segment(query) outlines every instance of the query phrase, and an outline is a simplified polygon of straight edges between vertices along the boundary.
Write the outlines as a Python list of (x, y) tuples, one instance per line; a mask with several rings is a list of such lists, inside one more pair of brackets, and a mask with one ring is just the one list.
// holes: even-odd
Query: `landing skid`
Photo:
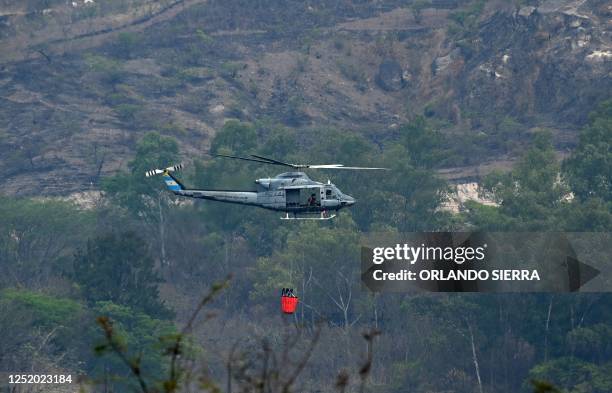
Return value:
[(332, 219), (336, 217), (336, 214), (329, 215), (328, 216), (326, 212), (321, 212), (320, 216), (318, 217), (300, 217), (295, 214), (291, 217), (289, 213), (286, 213), (286, 215), (282, 217), (281, 216), (281, 220), (328, 220)]

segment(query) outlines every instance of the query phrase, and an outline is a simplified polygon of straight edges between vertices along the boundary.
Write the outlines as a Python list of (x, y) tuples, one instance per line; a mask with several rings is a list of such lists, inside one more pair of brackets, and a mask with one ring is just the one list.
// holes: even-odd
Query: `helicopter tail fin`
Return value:
[(161, 174), (167, 187), (170, 191), (177, 192), (185, 189), (182, 183), (173, 175), (171, 173), (182, 169), (182, 164), (177, 165), (173, 166), (163, 169), (155, 169), (147, 171), (145, 174), (146, 177), (149, 177)]
[(166, 185), (169, 190), (174, 192), (184, 190), (185, 188), (181, 182), (178, 179), (168, 172), (165, 172), (163, 175), (164, 181)]

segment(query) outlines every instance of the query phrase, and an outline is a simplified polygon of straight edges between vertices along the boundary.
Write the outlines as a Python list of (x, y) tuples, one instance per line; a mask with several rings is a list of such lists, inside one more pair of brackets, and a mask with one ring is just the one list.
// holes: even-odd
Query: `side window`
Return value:
[(327, 189), (325, 194), (326, 198), (326, 199), (330, 199), (332, 195), (332, 191), (331, 189)]

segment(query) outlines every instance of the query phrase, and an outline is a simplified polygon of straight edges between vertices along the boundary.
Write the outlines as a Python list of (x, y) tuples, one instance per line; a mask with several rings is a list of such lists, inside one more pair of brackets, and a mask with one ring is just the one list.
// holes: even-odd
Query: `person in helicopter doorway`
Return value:
[(314, 193), (312, 193), (310, 197), (308, 199), (308, 206), (316, 206), (316, 194)]

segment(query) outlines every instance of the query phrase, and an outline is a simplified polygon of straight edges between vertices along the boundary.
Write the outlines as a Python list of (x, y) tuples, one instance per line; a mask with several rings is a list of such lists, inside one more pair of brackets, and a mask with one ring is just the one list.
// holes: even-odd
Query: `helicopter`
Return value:
[(301, 169), (333, 169), (356, 170), (390, 170), (385, 168), (345, 166), (341, 164), (293, 164), (253, 154), (248, 157), (243, 157), (219, 154), (209, 154), (214, 157), (228, 158), (278, 166), (289, 167), (292, 171), (282, 173), (272, 178), (262, 178), (255, 180), (256, 187), (255, 191), (235, 190), (215, 190), (193, 189), (187, 188), (172, 174), (182, 169), (182, 164), (172, 166), (162, 169), (153, 169), (146, 172), (146, 177), (162, 175), (167, 188), (177, 196), (205, 199), (221, 202), (255, 206), (271, 210), (284, 212), (283, 220), (328, 220), (334, 218), (337, 214), (329, 214), (330, 210), (337, 213), (342, 208), (353, 206), (356, 202), (355, 198), (343, 193), (329, 180), (325, 183), (318, 182), (310, 179)]

